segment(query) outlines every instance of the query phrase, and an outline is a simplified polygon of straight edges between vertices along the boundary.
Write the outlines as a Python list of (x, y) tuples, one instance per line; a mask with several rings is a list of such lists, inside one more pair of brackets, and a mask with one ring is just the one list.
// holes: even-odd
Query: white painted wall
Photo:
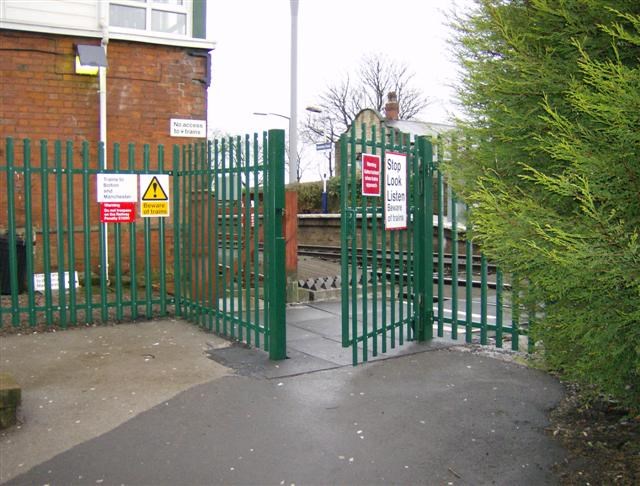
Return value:
[[(0, 0), (0, 29), (6, 29), (90, 37), (103, 37), (100, 22), (101, 7), (105, 7), (102, 16), (108, 17), (108, 0)], [(109, 38), (168, 45), (214, 49), (215, 43), (209, 40), (186, 37), (167, 36), (157, 32), (118, 32), (122, 29), (109, 30)]]
[(99, 15), (99, 3), (95, 0), (3, 0), (0, 4), (0, 25), (7, 28), (13, 25), (20, 30), (28, 30), (37, 31), (43, 28), (48, 28), (88, 32), (93, 32), (97, 35), (101, 34), (98, 21)]

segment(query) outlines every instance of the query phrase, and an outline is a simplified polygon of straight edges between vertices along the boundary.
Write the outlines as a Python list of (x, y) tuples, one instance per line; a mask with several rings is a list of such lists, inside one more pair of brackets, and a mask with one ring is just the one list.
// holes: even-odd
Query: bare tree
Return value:
[[(338, 122), (322, 109), (318, 114), (307, 113), (307, 118), (301, 127), (300, 133), (300, 137), (307, 142), (312, 144), (329, 142), (331, 146), (330, 150), (326, 150), (327, 166), (329, 174), (329, 178), (333, 177), (334, 171), (334, 159), (333, 154), (336, 142), (339, 138), (341, 131), (336, 128)], [(323, 176), (322, 171), (319, 175)]]
[[(334, 145), (351, 124), (359, 112), (366, 108), (382, 112), (385, 106), (388, 93), (395, 92), (399, 102), (399, 119), (411, 119), (418, 115), (428, 104), (428, 100), (414, 84), (414, 74), (406, 64), (400, 63), (381, 54), (371, 54), (363, 57), (362, 62), (354, 73), (347, 74), (344, 78), (328, 86), (320, 96), (318, 104), (319, 114), (315, 115), (309, 114), (301, 130), (302, 138), (309, 143), (330, 142)], [(328, 152), (329, 176), (333, 176), (332, 152)]]
[[(296, 168), (296, 181), (288, 181), (291, 183), (299, 183), (306, 172), (314, 165), (310, 158), (305, 155), (305, 148), (303, 144), (299, 144), (297, 148), (297, 152), (296, 157), (297, 161)], [(290, 155), (290, 151), (288, 138), (286, 142), (285, 159), (285, 172), (289, 174)], [(300, 137), (300, 131), (299, 134)]]

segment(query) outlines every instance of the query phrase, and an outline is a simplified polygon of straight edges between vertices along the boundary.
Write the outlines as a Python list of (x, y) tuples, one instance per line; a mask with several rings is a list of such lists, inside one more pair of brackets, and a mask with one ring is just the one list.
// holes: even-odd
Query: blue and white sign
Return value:
[(332, 142), (325, 142), (323, 143), (317, 143), (316, 146), (316, 150), (319, 151), (324, 151), (331, 150), (332, 148)]

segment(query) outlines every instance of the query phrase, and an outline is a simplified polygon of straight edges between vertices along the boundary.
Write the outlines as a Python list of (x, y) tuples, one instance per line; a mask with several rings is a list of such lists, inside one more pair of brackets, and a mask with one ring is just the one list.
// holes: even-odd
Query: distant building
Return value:
[[(412, 143), (415, 137), (422, 136), (437, 137), (451, 132), (456, 128), (452, 125), (412, 120), (398, 120), (399, 110), (397, 97), (395, 92), (389, 92), (384, 116), (377, 111), (369, 108), (364, 109), (359, 112), (352, 123), (347, 129), (345, 133), (350, 135), (352, 128), (355, 128), (356, 137), (359, 138), (364, 125), (367, 135), (370, 139), (372, 127), (379, 141), (380, 135), (384, 129), (386, 137), (386, 142), (395, 141), (408, 137), (408, 142)], [(336, 173), (340, 173), (340, 156), (338, 143), (336, 158)], [(357, 160), (363, 148), (356, 144)]]
[[(353, 122), (347, 129), (345, 134), (350, 134), (352, 127), (355, 128), (356, 139), (360, 138), (363, 125), (366, 131), (366, 138), (371, 139), (372, 127), (379, 142), (382, 131), (385, 133), (386, 143), (402, 141), (403, 144), (412, 144), (416, 137), (424, 136), (431, 137), (445, 137), (457, 128), (453, 125), (413, 120), (399, 120), (399, 107), (396, 92), (389, 92), (384, 116), (374, 109), (364, 109), (357, 114)], [(443, 187), (445, 195), (443, 213), (449, 219), (449, 208), (453, 208), (453, 202), (451, 190), (445, 182)], [(356, 171), (360, 170), (359, 165), (362, 151), (367, 152), (371, 149), (363, 150), (361, 145), (356, 143), (356, 159), (358, 164)], [(340, 145), (338, 142), (336, 153), (336, 174), (340, 175)], [(464, 207), (458, 203), (458, 216), (460, 222), (464, 220)], [(437, 191), (434, 190), (434, 207), (437, 211)]]

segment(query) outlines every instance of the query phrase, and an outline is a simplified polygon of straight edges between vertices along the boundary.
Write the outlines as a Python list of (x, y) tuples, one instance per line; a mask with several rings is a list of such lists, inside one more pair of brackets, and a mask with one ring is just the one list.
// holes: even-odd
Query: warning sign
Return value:
[(407, 189), (408, 185), (407, 176), (407, 155), (398, 153), (386, 152), (385, 177), (385, 230), (403, 230), (407, 228)]
[(362, 154), (362, 196), (380, 196), (381, 194), (380, 174), (381, 170), (381, 159), (379, 155), (366, 154)]
[(169, 217), (169, 176), (166, 174), (140, 174), (140, 192), (141, 196), (140, 205), (140, 213), (142, 217)]
[[(168, 196), (158, 179), (158, 176), (153, 176), (142, 196), (142, 201), (168, 201)], [(141, 189), (143, 187), (141, 178)]]
[(130, 223), (135, 221), (136, 213), (135, 209), (136, 203), (134, 202), (122, 202), (106, 203), (100, 203), (100, 223)]

